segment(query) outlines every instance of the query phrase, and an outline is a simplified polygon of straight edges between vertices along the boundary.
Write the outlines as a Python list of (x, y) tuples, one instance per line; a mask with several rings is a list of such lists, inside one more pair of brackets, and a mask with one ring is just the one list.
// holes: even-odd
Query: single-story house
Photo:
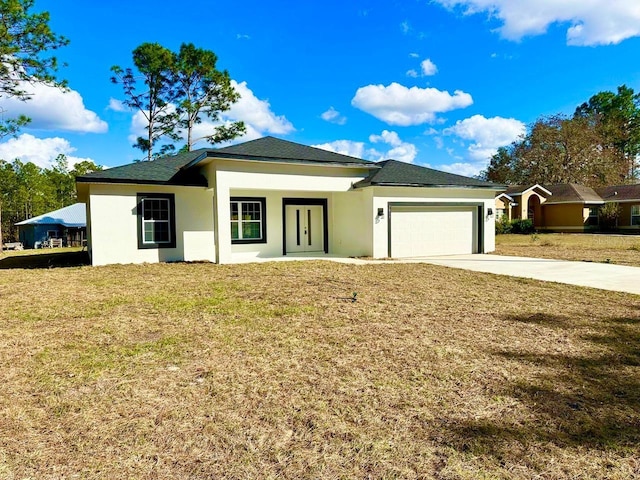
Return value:
[(25, 248), (36, 248), (50, 239), (61, 239), (64, 246), (80, 246), (86, 237), (86, 206), (82, 203), (75, 203), (75, 204), (25, 220), (14, 224), (18, 227), (19, 235), (19, 239)]
[(93, 265), (169, 261), (205, 261), (231, 263), (286, 255), (311, 256), (326, 254), (339, 256), (406, 257), (494, 251), (494, 198), (503, 186), (393, 160), (376, 163), (271, 137), (266, 137), (229, 147), (201, 149), (151, 161), (135, 163), (77, 177), (78, 197), (86, 203), (89, 251)]
[(570, 232), (585, 232), (599, 230), (599, 210), (605, 203), (614, 202), (619, 204), (620, 210), (617, 227), (622, 230), (640, 230), (640, 184), (611, 186), (596, 190), (582, 185), (574, 184), (537, 185), (512, 185), (507, 187), (505, 191), (496, 196), (495, 203), (498, 219), (504, 214), (509, 219), (532, 219), (536, 229), (543, 231)]

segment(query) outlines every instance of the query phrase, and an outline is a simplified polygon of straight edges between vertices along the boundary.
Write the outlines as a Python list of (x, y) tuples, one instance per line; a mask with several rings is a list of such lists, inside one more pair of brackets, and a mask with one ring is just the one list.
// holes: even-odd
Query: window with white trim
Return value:
[(173, 194), (138, 194), (138, 248), (174, 248), (176, 245), (175, 222), (175, 198)]
[(231, 231), (231, 239), (233, 244), (252, 243), (266, 243), (266, 202), (265, 198), (259, 197), (232, 197), (230, 205)]
[(640, 205), (632, 205), (631, 208), (631, 225), (634, 226), (640, 225)]

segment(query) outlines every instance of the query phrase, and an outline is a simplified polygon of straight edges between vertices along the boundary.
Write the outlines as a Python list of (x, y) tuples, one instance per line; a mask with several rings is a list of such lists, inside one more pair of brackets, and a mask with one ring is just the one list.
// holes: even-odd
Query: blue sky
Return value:
[(11, 116), (26, 112), (34, 121), (17, 139), (5, 139), (0, 145), (0, 159), (20, 158), (46, 167), (61, 152), (72, 160), (89, 159), (108, 167), (129, 163), (143, 155), (131, 146), (142, 125), (136, 113), (122, 108), (122, 90), (109, 82), (111, 65), (131, 66), (131, 51), (142, 42), (157, 42), (175, 51), (184, 41), (215, 51), (219, 58), (219, 67), (228, 70), (243, 98), (225, 118), (244, 120), (249, 129), (244, 140), (270, 135), (374, 160), (392, 158), (468, 175), (479, 173), (497, 147), (511, 143), (537, 117), (561, 112), (570, 113), (593, 94), (625, 84), (640, 92), (640, 4), (635, 0), (433, 0), (325, 2), (245, 1), (241, 3), (194, 0), (168, 7), (155, 0), (84, 2), (75, 0), (36, 0), (35, 11), (49, 10), (54, 31), (67, 37), (71, 43), (56, 54), (67, 65), (59, 74), (68, 81), (71, 91), (64, 93), (45, 87), (34, 87), (34, 98), (27, 104), (0, 98), (0, 106)]

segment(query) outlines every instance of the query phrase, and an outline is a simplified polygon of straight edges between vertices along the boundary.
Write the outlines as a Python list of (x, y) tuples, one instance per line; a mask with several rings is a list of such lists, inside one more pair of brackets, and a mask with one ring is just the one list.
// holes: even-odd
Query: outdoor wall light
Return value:
[(488, 215), (489, 217), (493, 215), (493, 210), (492, 208), (488, 208)]
[(378, 208), (377, 211), (377, 218), (379, 219), (383, 219), (384, 217), (384, 208)]

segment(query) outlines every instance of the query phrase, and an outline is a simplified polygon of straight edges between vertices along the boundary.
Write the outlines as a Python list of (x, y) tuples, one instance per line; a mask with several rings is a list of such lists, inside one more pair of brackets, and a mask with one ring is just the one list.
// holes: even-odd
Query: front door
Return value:
[(323, 206), (319, 205), (286, 205), (286, 253), (307, 252), (324, 252), (323, 210)]

